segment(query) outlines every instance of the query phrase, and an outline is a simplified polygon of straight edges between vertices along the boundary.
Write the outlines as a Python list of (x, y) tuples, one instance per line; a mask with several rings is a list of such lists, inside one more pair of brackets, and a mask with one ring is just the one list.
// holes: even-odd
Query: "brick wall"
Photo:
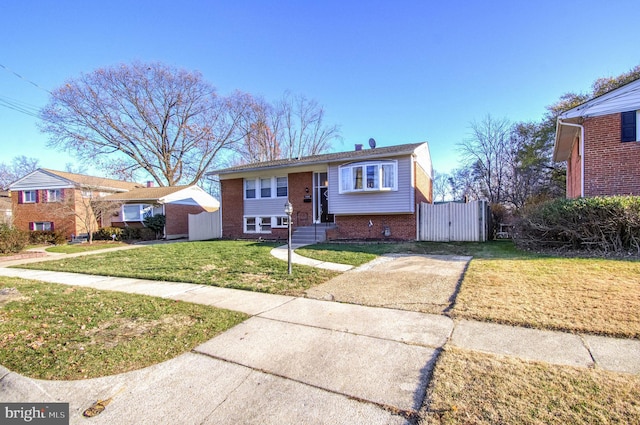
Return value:
[[(299, 226), (308, 226), (313, 224), (313, 202), (303, 202), (306, 195), (313, 196), (313, 172), (303, 172), (301, 173), (292, 173), (288, 175), (288, 180), (289, 200), (293, 206), (292, 227), (294, 229)], [(284, 209), (284, 201), (283, 203), (283, 211)], [(306, 190), (308, 188), (308, 194)]]
[(621, 121), (620, 114), (611, 114), (609, 115), (585, 119), (583, 124), (585, 131), (584, 162), (584, 184), (585, 196), (620, 195), (640, 195), (640, 142), (621, 142)]
[(73, 206), (75, 202), (76, 196), (81, 196), (79, 191), (71, 189), (63, 189), (63, 200), (59, 202), (44, 202), (46, 190), (38, 190), (37, 203), (19, 203), (20, 193), (16, 192), (11, 193), (13, 222), (14, 226), (25, 231), (30, 231), (30, 222), (53, 222), (54, 230), (63, 232), (66, 237), (70, 239), (72, 234), (82, 233), (81, 228), (73, 211)]
[(166, 224), (165, 229), (167, 238), (188, 236), (189, 231), (188, 226), (188, 218), (189, 214), (198, 214), (205, 211), (202, 207), (198, 206), (184, 205), (178, 205), (166, 204), (165, 208)]
[(222, 237), (231, 239), (243, 237), (243, 190), (243, 178), (238, 179), (221, 180), (221, 198), (222, 220)]
[[(343, 216), (336, 216), (336, 221), (337, 229), (327, 232), (327, 238), (334, 240), (346, 239), (407, 240), (416, 240), (416, 218), (414, 214), (398, 214), (396, 215), (365, 215)], [(391, 233), (387, 238), (383, 233), (387, 225)], [(372, 226), (368, 226), (371, 220)]]

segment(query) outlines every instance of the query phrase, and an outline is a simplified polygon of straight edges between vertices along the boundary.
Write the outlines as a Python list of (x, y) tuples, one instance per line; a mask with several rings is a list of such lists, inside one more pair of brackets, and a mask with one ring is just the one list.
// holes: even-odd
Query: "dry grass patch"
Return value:
[(530, 327), (589, 333), (620, 337), (640, 338), (640, 317), (637, 313), (640, 309), (640, 262), (603, 259), (557, 258), (516, 258), (512, 259), (472, 259), (466, 273), (452, 313), (455, 317), (496, 322)]
[(1, 278), (0, 283), (0, 364), (11, 370), (26, 376), (43, 379), (84, 379), (127, 372), (170, 359), (193, 348), (245, 319), (246, 314), (205, 306), (134, 294), (128, 294), (11, 278)]
[(539, 363), (521, 361), (517, 359), (477, 353), (456, 349), (447, 349), (439, 356), (421, 414), (421, 424), (571, 424), (617, 423), (622, 424), (640, 423), (640, 377), (598, 370), (555, 366)]

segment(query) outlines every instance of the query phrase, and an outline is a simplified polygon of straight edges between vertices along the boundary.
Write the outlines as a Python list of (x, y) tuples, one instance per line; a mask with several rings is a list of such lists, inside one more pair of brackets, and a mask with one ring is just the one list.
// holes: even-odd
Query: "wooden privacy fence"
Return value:
[(422, 241), (447, 242), (452, 241), (468, 241), (483, 242), (488, 240), (489, 228), (491, 216), (488, 201), (474, 201), (466, 203), (457, 203), (453, 202), (438, 204), (432, 204), (422, 203), (418, 205), (417, 224), (417, 240)]
[(215, 239), (223, 237), (222, 236), (221, 215), (219, 210), (214, 212), (204, 212), (197, 214), (189, 214), (188, 220), (189, 236), (190, 241)]

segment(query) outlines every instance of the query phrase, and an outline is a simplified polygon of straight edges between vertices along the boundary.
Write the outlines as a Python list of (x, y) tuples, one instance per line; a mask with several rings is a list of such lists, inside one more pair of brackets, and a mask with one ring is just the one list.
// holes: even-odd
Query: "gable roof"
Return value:
[(190, 187), (190, 186), (185, 185), (183, 186), (149, 187), (137, 188), (127, 192), (113, 194), (105, 197), (104, 200), (125, 201), (158, 201), (170, 195)]
[(384, 157), (413, 154), (420, 147), (427, 144), (426, 142), (416, 143), (374, 148), (335, 153), (323, 154), (297, 158), (287, 159), (282, 159), (270, 161), (247, 164), (216, 170), (206, 173), (206, 175), (220, 175), (237, 174), (245, 172), (258, 171), (272, 169), (296, 167), (303, 166), (345, 161), (353, 161), (373, 159)]
[(640, 78), (599, 96), (593, 98), (579, 105), (560, 114), (557, 121), (553, 156), (553, 160), (559, 162), (568, 160), (571, 154), (574, 142), (578, 136), (582, 137), (581, 132), (581, 123), (583, 118), (593, 117), (636, 110), (640, 109)]
[(38, 189), (73, 187), (90, 187), (98, 190), (111, 191), (125, 191), (140, 187), (140, 184), (136, 183), (106, 178), (66, 172), (42, 168), (39, 168), (13, 183), (9, 186), (11, 190)]
[(213, 197), (201, 188), (195, 185), (188, 186), (184, 185), (182, 186), (152, 187), (146, 187), (134, 189), (128, 192), (112, 194), (102, 199), (109, 201), (118, 201), (126, 203), (150, 203), (167, 204), (190, 205), (198, 205), (209, 211), (214, 211), (219, 208), (220, 204), (218, 200)]

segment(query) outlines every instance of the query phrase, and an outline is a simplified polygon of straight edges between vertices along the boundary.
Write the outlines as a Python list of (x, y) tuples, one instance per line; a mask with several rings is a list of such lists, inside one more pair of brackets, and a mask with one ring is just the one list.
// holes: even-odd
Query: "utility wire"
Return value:
[[(39, 118), (39, 108), (33, 105), (28, 104), (28, 103), (0, 95), (0, 106), (32, 117)], [(0, 67), (9, 73), (18, 78), (49, 94), (53, 94), (49, 90), (45, 89), (36, 83), (26, 78), (2, 64), (0, 64)]]
[(0, 63), (0, 67), (4, 69), (18, 78), (21, 79), (37, 88), (46, 92), (46, 93), (53, 94), (48, 90), (44, 88), (43, 88), (36, 83), (24, 77), (11, 69), (7, 67)]

